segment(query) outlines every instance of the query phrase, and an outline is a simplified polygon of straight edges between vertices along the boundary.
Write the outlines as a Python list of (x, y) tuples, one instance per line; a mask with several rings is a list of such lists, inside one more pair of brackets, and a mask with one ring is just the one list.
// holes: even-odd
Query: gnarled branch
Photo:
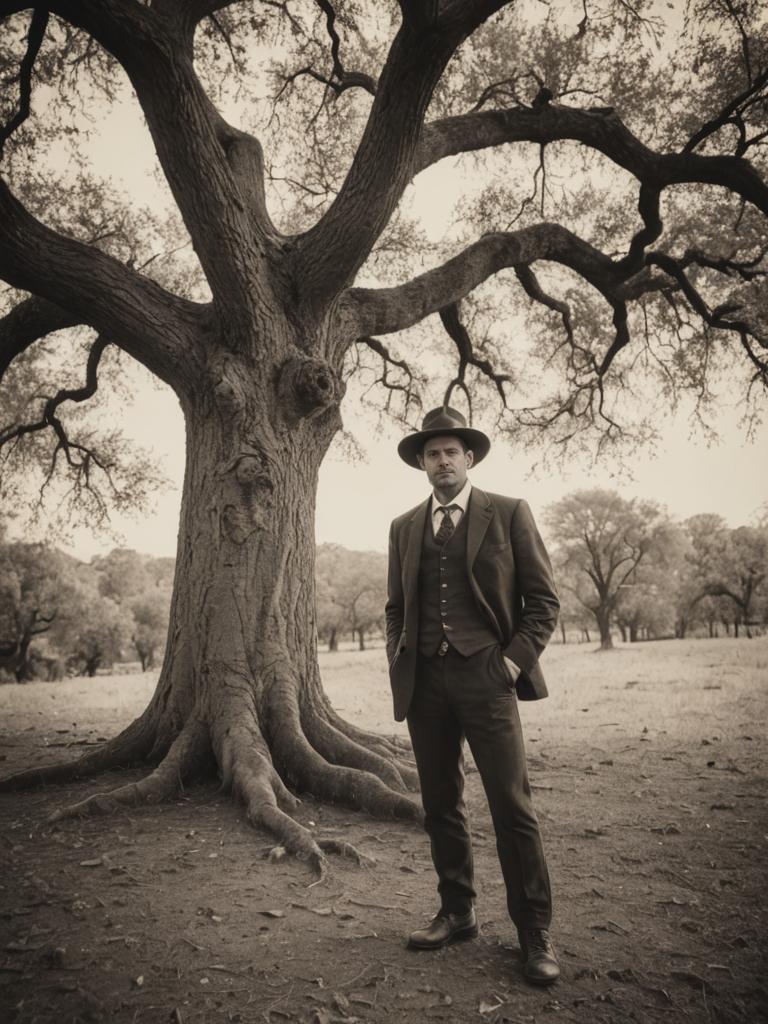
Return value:
[(353, 288), (347, 291), (344, 300), (353, 316), (357, 317), (362, 332), (389, 333), (411, 326), (427, 316), (461, 299), (489, 277), (507, 267), (525, 267), (538, 260), (555, 261), (573, 270), (596, 288), (611, 302), (624, 300), (626, 288), (632, 288), (632, 294), (658, 286), (646, 270), (637, 275), (629, 275), (621, 265), (567, 229), (552, 223), (543, 223), (513, 231), (487, 234), (445, 263), (398, 287), (378, 289)]
[(429, 28), (406, 19), (395, 37), (381, 74), (366, 127), (346, 179), (333, 202), (319, 222), (297, 240), (295, 273), (306, 289), (308, 305), (330, 302), (350, 283), (383, 230), (413, 174), (413, 161), (419, 142), (425, 112), (434, 89), (453, 53), (463, 40), (504, 3), (487, 0), (467, 2), (448, 4), (438, 19), (437, 27)]
[(32, 76), (34, 65), (45, 35), (50, 15), (46, 9), (34, 8), (28, 32), (27, 49), (20, 66), (18, 78), (20, 86), (19, 108), (16, 113), (4, 127), (0, 128), (0, 160), (2, 160), (5, 143), (30, 114), (32, 86)]
[[(176, 390), (199, 376), (195, 348), (205, 307), (177, 296), (100, 250), (52, 230), (33, 217), (13, 195), (4, 182), (0, 181), (0, 276), (14, 287), (31, 292), (59, 309), (75, 323), (87, 324), (108, 336)], [(37, 312), (50, 323), (56, 321), (50, 309), (36, 305)], [(24, 323), (21, 313), (16, 320), (17, 326)]]
[(79, 318), (58, 306), (35, 295), (21, 301), (7, 314), (0, 319), (0, 383), (12, 361), (36, 341), (56, 331), (76, 326), (80, 323)]
[[(250, 136), (231, 127), (213, 106), (194, 68), (192, 22), (180, 6), (167, 3), (158, 5), (127, 4), (112, 0), (60, 0), (49, 7), (67, 22), (90, 33), (122, 66), (131, 82), (147, 122), (159, 160), (196, 251), (227, 334), (235, 343), (241, 324), (261, 315), (262, 303), (271, 291), (264, 255), (275, 232), (263, 203), (251, 204), (247, 217), (239, 215), (260, 186), (243, 188), (243, 178), (229, 162), (230, 146)], [(221, 5), (197, 5), (197, 13), (211, 14)], [(248, 175), (258, 175), (258, 160), (248, 160)], [(243, 260), (243, 252), (255, 258)]]
[(104, 350), (109, 342), (102, 336), (98, 336), (90, 349), (86, 367), (86, 380), (82, 387), (74, 389), (61, 389), (53, 396), (46, 400), (40, 420), (25, 424), (14, 424), (0, 431), (0, 448), (26, 435), (50, 428), (54, 430), (58, 438), (57, 449), (64, 449), (68, 460), (72, 466), (70, 451), (73, 448), (85, 451), (82, 447), (70, 441), (57, 414), (58, 409), (66, 400), (81, 403), (92, 397), (96, 392), (98, 383), (97, 376), (99, 363)]
[[(368, 348), (380, 357), (382, 364), (382, 375), (374, 381), (374, 385), (379, 384), (386, 390), (385, 410), (390, 413), (392, 398), (399, 392), (403, 397), (406, 414), (411, 403), (418, 400), (415, 390), (415, 374), (407, 361), (394, 357), (387, 347), (379, 339), (369, 336), (356, 338), (356, 344)], [(392, 380), (389, 370), (393, 367), (400, 371), (403, 379), (397, 380)]]
[(580, 109), (549, 103), (531, 107), (480, 111), (434, 121), (424, 126), (414, 161), (414, 174), (446, 157), (515, 142), (543, 144), (565, 140), (580, 142), (598, 151), (632, 174), (650, 189), (660, 190), (673, 184), (692, 183), (719, 185), (743, 197), (768, 215), (768, 187), (754, 167), (744, 157), (703, 155), (694, 152), (658, 153), (648, 147), (631, 132), (611, 108)]
[(442, 405), (449, 406), (453, 391), (459, 387), (464, 393), (468, 404), (471, 422), (472, 406), (471, 395), (466, 380), (466, 373), (469, 366), (475, 367), (494, 384), (500, 396), (502, 404), (506, 409), (507, 403), (504, 385), (512, 381), (508, 375), (497, 373), (489, 360), (481, 359), (475, 351), (469, 334), (461, 319), (458, 301), (440, 310), (440, 317), (444, 328), (455, 344), (459, 359), (456, 376), (448, 383)]

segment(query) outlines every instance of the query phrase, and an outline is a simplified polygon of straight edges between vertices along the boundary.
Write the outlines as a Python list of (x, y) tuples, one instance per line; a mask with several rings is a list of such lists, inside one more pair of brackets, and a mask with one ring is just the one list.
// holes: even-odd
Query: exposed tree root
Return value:
[(185, 781), (197, 773), (210, 748), (209, 731), (205, 724), (192, 717), (186, 724), (172, 744), (164, 760), (151, 774), (138, 782), (127, 784), (105, 793), (92, 795), (84, 800), (55, 811), (48, 820), (53, 822), (66, 818), (90, 815), (111, 813), (123, 806), (133, 806), (158, 803), (173, 796), (181, 790)]
[(71, 761), (34, 768), (19, 772), (0, 780), (0, 792), (10, 792), (50, 784), (64, 783), (89, 777), (104, 771), (125, 768), (135, 763), (146, 759), (154, 741), (155, 731), (150, 724), (146, 712), (115, 737), (97, 748)]
[(273, 730), (271, 748), (277, 762), (283, 769), (281, 773), (303, 791), (311, 792), (314, 796), (374, 814), (421, 820), (421, 809), (413, 800), (392, 789), (371, 772), (330, 764), (310, 744), (303, 733), (296, 695), (296, 688), (289, 672), (277, 674), (282, 666), (278, 663), (273, 666), (276, 676), (270, 688), (270, 704), (268, 718)]
[(303, 724), (305, 734), (318, 753), (328, 761), (339, 765), (372, 773), (393, 790), (403, 793), (408, 789), (398, 768), (391, 759), (385, 757), (364, 747), (343, 734), (316, 714), (311, 714)]
[(408, 789), (413, 792), (419, 792), (419, 781), (409, 741), (396, 736), (387, 737), (365, 731), (358, 728), (342, 719), (329, 705), (325, 710), (324, 718), (330, 725), (356, 744), (370, 751), (396, 767), (400, 776)]
[[(282, 796), (287, 793), (295, 809), (299, 802), (285, 788), (274, 769), (267, 752), (257, 750), (247, 729), (243, 728), (234, 735), (231, 730), (223, 739), (223, 760), (227, 767), (225, 778), (245, 804), (247, 817), (251, 824), (265, 828), (276, 836), (282, 846), (300, 859), (308, 863), (320, 882), (326, 877), (328, 866), (324, 850), (349, 856), (361, 863), (365, 860), (362, 855), (348, 844), (339, 844), (331, 840), (317, 840), (308, 828), (302, 825), (278, 806), (278, 793)], [(276, 794), (275, 779), (280, 782)], [(349, 848), (341, 850), (340, 845)]]
[[(212, 690), (217, 696), (215, 706), (198, 706), (172, 741), (169, 727), (160, 728), (154, 703), (131, 726), (103, 746), (70, 763), (34, 769), (0, 780), (0, 790), (14, 790), (36, 785), (80, 779), (111, 768), (122, 768), (138, 763), (159, 763), (147, 777), (58, 809), (48, 821), (114, 812), (124, 807), (155, 803), (173, 798), (202, 767), (216, 760), (223, 782), (245, 805), (248, 821), (273, 833), (278, 845), (309, 864), (320, 881), (328, 871), (327, 853), (346, 857), (361, 865), (373, 862), (345, 841), (321, 838), (293, 817), (301, 801), (287, 787), (376, 815), (421, 821), (421, 807), (406, 794), (409, 787), (416, 788), (416, 770), (404, 760), (408, 751), (406, 742), (369, 733), (346, 724), (323, 698), (299, 708), (297, 680), (283, 651), (277, 649), (257, 689), (242, 670), (235, 672), (229, 663), (216, 666), (224, 674)], [(258, 706), (254, 695), (262, 694)]]

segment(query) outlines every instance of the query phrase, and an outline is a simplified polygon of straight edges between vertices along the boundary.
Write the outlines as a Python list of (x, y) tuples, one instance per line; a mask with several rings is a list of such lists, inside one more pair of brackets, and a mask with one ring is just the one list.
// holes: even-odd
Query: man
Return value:
[(477, 935), (471, 842), (463, 797), (463, 742), (466, 737), (484, 785), (494, 825), (510, 916), (517, 927), (527, 981), (548, 985), (559, 977), (559, 966), (549, 936), (551, 901), (548, 873), (529, 786), (517, 699), (539, 699), (548, 695), (538, 660), (556, 624), (559, 606), (548, 556), (526, 502), (485, 492), (470, 485), (466, 472), (488, 454), (491, 442), (481, 431), (468, 428), (462, 414), (445, 406), (426, 414), (421, 430), (402, 439), (397, 451), (406, 463), (427, 473), (433, 496), (393, 522), (390, 534), (387, 606), (387, 648), (396, 720), (407, 719), (420, 779), (425, 822), (437, 876), (441, 907), (433, 922), (409, 936), (409, 947), (430, 950)]

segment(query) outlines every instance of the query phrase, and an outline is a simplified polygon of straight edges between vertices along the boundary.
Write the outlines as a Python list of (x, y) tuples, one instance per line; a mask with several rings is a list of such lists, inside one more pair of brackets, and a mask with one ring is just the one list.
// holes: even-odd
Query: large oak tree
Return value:
[[(0, 441), (16, 458), (45, 458), (100, 510), (99, 478), (127, 502), (146, 474), (120, 477), (120, 439), (68, 433), (64, 409), (94, 396), (100, 375), (119, 379), (120, 352), (139, 362), (177, 394), (186, 423), (187, 458), (168, 644), (156, 692), (144, 714), (114, 740), (73, 764), (31, 771), (6, 785), (84, 777), (112, 766), (142, 763), (153, 767), (144, 780), (66, 810), (82, 812), (168, 797), (212, 755), (224, 781), (244, 800), (251, 818), (322, 868), (322, 845), (291, 816), (301, 790), (375, 812), (418, 816), (408, 789), (415, 781), (398, 742), (356, 730), (336, 714), (320, 687), (315, 636), (313, 515), (318, 468), (341, 423), (340, 407), (350, 369), (380, 366), (379, 381), (400, 414), (414, 418), (424, 335), (411, 332), (385, 345), (381, 340), (438, 315), (456, 363), (440, 362), (440, 394), (487, 389), (500, 401), (500, 429), (562, 450), (632, 435), (625, 396), (641, 382), (671, 403), (683, 391), (705, 407), (715, 378), (736, 379), (753, 398), (766, 382), (765, 250), (768, 51), (759, 3), (689, 0), (683, 19), (666, 5), (610, 0), (544, 4), (490, 0), (400, 0), (399, 4), (332, 0), (77, 0), (41, 4), (1, 0), (5, 180), (0, 185), (0, 276), (12, 288), (0, 327), (0, 369), (15, 383)], [(75, 185), (39, 172), (40, 153), (73, 145), (69, 108), (118, 98), (129, 82), (207, 289), (155, 257), (164, 226), (120, 203), (81, 168)], [(441, 258), (425, 252), (402, 202), (414, 177), (454, 158), (487, 187), (474, 190)], [(57, 357), (59, 333), (77, 327), (88, 350), (79, 385), (70, 378), (41, 400), (34, 353)], [(272, 69), (274, 107), (259, 119), (248, 102), (253, 63), (272, 49), (281, 54)], [(498, 334), (500, 295), (528, 315), (528, 345)], [(47, 118), (29, 101), (35, 92), (55, 113)], [(653, 426), (639, 417), (635, 437)]]

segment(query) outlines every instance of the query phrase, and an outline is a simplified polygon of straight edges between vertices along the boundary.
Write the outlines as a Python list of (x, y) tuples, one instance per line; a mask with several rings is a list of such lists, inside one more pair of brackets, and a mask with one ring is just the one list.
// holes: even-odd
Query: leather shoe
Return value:
[(520, 944), (524, 958), (523, 974), (527, 981), (537, 985), (549, 985), (556, 981), (560, 974), (560, 968), (547, 930), (541, 929), (525, 929), (519, 931)]
[(409, 948), (428, 950), (436, 950), (456, 941), (471, 939), (478, 935), (478, 926), (475, 912), (473, 908), (466, 913), (459, 915), (441, 911), (425, 928), (419, 929), (411, 933), (407, 944)]

